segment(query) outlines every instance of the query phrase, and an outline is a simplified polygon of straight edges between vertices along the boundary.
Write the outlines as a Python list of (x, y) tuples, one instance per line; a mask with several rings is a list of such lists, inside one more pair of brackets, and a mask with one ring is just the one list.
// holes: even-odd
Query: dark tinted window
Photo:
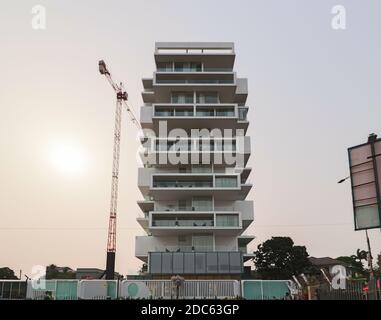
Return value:
[(150, 272), (153, 273), (161, 273), (161, 253), (150, 253), (150, 262), (149, 260), (150, 266)]
[(183, 266), (184, 257), (183, 253), (173, 253), (173, 273), (176, 274), (180, 274), (184, 272), (184, 264)]
[(204, 253), (195, 253), (195, 273), (206, 273), (206, 254)]
[(217, 253), (215, 252), (210, 252), (206, 254), (207, 260), (207, 272), (210, 273), (216, 273), (218, 272), (217, 259)]
[(184, 273), (194, 273), (195, 269), (194, 268), (195, 260), (194, 262), (195, 256), (194, 258), (194, 253), (184, 253)]
[(173, 273), (172, 268), (172, 253), (162, 253), (162, 273), (168, 274), (169, 273)]

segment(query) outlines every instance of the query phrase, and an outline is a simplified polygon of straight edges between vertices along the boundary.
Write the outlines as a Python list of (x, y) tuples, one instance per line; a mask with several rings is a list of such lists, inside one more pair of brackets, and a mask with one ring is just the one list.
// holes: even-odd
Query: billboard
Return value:
[(352, 147), (348, 149), (352, 193), (354, 216), (355, 230), (363, 230), (381, 227), (381, 195), (380, 191), (381, 171), (381, 139), (377, 139), (377, 135), (370, 135), (367, 143)]

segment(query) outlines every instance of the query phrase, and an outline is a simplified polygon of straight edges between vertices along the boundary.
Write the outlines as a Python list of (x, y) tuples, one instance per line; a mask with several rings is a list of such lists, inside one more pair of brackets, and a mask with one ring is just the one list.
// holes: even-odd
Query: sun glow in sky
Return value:
[(70, 177), (74, 177), (82, 175), (86, 169), (87, 159), (86, 155), (83, 149), (78, 145), (74, 143), (63, 142), (59, 142), (53, 144), (49, 146), (48, 153), (48, 158), (51, 165), (56, 171), (65, 176)]

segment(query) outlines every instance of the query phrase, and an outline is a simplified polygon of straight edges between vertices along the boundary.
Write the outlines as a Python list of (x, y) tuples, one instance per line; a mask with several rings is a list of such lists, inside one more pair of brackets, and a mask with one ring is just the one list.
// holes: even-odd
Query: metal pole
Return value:
[(373, 271), (372, 260), (372, 256), (370, 242), (367, 230), (365, 230), (367, 243), (368, 249), (368, 264), (370, 275), (370, 279), (373, 279)]

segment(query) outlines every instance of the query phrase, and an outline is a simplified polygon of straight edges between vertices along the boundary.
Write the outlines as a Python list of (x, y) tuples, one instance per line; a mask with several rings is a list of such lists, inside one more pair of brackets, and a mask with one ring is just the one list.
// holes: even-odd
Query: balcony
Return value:
[[(237, 251), (238, 249), (237, 245), (199, 245), (188, 243), (190, 244), (178, 244), (178, 236), (174, 234), (168, 235), (165, 238), (153, 236), (135, 236), (135, 255), (143, 261), (147, 261), (147, 258), (150, 252), (192, 252), (215, 252), (217, 251), (222, 252)], [(220, 238), (226, 238), (222, 237), (222, 234)]]
[(217, 200), (244, 200), (252, 185), (246, 183), (241, 185), (240, 174), (199, 174), (201, 173), (193, 174), (180, 173), (176, 174), (166, 173), (161, 174), (155, 173), (155, 169), (145, 168), (139, 168), (138, 181), (139, 188), (145, 196), (153, 197), (155, 201), (162, 200), (166, 200), (185, 199), (194, 196), (212, 196)]
[(156, 64), (172, 62), (193, 62), (202, 61), (207, 66), (211, 67), (215, 66), (228, 68), (232, 70), (235, 58), (234, 45), (233, 43), (170, 43), (160, 42), (156, 43), (155, 52), (155, 58)]
[(232, 152), (237, 151), (237, 138), (224, 138), (202, 137), (196, 138), (180, 138), (176, 139), (168, 138), (169, 139), (163, 138), (154, 138), (154, 151), (169, 152), (188, 152), (192, 151), (205, 152), (211, 152), (215, 151), (222, 152)]
[(160, 167), (164, 167), (173, 164), (180, 164), (184, 165), (192, 163), (195, 164), (223, 165), (241, 167), (245, 167), (251, 153), (250, 136), (237, 136), (233, 138), (210, 138), (205, 136), (201, 138), (177, 138), (159, 138), (153, 137), (149, 139), (147, 137), (143, 143), (143, 149), (139, 152), (143, 163), (146, 166), (154, 165)]
[(233, 72), (233, 68), (231, 67), (215, 66), (206, 64), (202, 62), (178, 62), (171, 61), (167, 62), (157, 62), (157, 73), (201, 73), (199, 72), (206, 73), (229, 73)]
[(200, 181), (196, 180), (192, 181), (178, 180), (168, 180), (158, 181), (154, 179), (153, 188), (213, 188), (213, 181)]
[[(238, 118), (238, 111), (236, 105), (218, 105), (214, 106), (206, 105), (198, 105), (194, 106), (182, 105), (177, 106), (165, 105), (154, 105), (153, 110), (153, 117), (170, 118), (177, 117), (200, 118)], [(242, 116), (244, 116), (241, 111)]]
[(214, 220), (212, 219), (201, 219), (189, 218), (178, 217), (174, 218), (156, 218), (152, 222), (151, 228), (152, 227), (188, 227), (213, 227), (214, 225)]
[(166, 66), (158, 66), (157, 69), (157, 73), (178, 73), (176, 72), (183, 73), (192, 73), (196, 72), (211, 73), (229, 73), (233, 72), (233, 68), (215, 67), (204, 67), (202, 70), (201, 67), (182, 67), (174, 68)]
[(179, 206), (169, 205), (167, 206), (162, 206), (155, 210), (153, 211), (168, 212), (205, 212), (214, 211), (212, 206)]
[(241, 233), (242, 226), (241, 215), (237, 212), (224, 212), (220, 213), (216, 212), (198, 212), (197, 214), (194, 212), (175, 212), (177, 213), (159, 212), (156, 211), (151, 213), (149, 221), (149, 230), (152, 235), (181, 235), (194, 232), (214, 232), (215, 234), (228, 235), (236, 235)]
[(194, 179), (194, 175), (187, 176), (167, 177), (153, 176), (153, 181), (152, 188), (207, 188), (238, 188), (237, 176), (222, 176), (218, 177), (201, 175)]
[(243, 263), (242, 254), (240, 251), (226, 252), (210, 252), (151, 252), (149, 255), (149, 266), (148, 264), (149, 273), (154, 274), (206, 274), (210, 273), (219, 274), (240, 274), (243, 270)]
[(172, 73), (166, 72), (155, 72), (153, 79), (153, 86), (164, 85), (178, 86), (189, 85), (200, 85), (204, 86), (206, 85), (210, 86), (221, 85), (236, 85), (236, 80), (234, 72), (215, 73), (211, 72), (186, 72), (173, 72)]
[(165, 120), (169, 131), (176, 128), (182, 128), (185, 130), (189, 130), (194, 129), (196, 120), (198, 128), (220, 128), (236, 130), (241, 128), (245, 134), (249, 124), (247, 120), (248, 107), (241, 107), (235, 104), (154, 104), (151, 106), (145, 106), (141, 107), (140, 116), (142, 127), (145, 128), (153, 129), (158, 133), (159, 126), (159, 122)]
[[(230, 103), (236, 103), (241, 105), (245, 104), (247, 97), (247, 79), (237, 78), (235, 73), (210, 73), (200, 72), (190, 73), (181, 72), (177, 73), (155, 73), (153, 78), (149, 78), (143, 79), (143, 84), (144, 90), (142, 94), (144, 103), (167, 103), (171, 101), (171, 103), (193, 103), (194, 99), (191, 96), (194, 91), (206, 90), (217, 93), (220, 101)], [(172, 91), (188, 92), (190, 96), (186, 101), (178, 100), (180, 101), (171, 100)], [(201, 100), (196, 103), (218, 103), (218, 101), (204, 101)]]

